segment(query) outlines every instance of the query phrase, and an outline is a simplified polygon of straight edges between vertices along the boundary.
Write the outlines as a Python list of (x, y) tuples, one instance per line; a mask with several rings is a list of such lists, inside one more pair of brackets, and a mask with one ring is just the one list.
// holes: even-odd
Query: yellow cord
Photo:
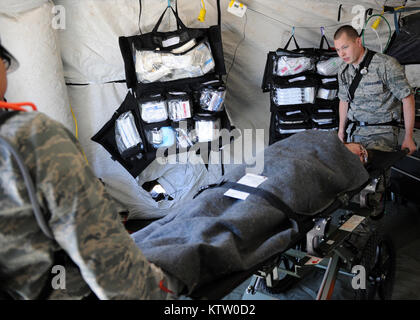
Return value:
[[(77, 120), (74, 113), (70, 103), (70, 110), (74, 120), (75, 124), (75, 136), (77, 140), (79, 140), (78, 137), (78, 127)], [(84, 158), (87, 164), (89, 164), (89, 163), (86, 156), (84, 151), (81, 145), (80, 145)]]
[(197, 21), (204, 22), (205, 20), (206, 10), (204, 0), (201, 0), (202, 9), (201, 7), (199, 15), (197, 19), (199, 20)]

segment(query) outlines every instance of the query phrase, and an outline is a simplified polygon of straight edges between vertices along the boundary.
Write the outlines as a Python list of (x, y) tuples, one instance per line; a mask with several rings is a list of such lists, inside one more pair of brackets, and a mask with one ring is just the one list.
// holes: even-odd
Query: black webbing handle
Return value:
[(164, 11), (160, 17), (157, 23), (153, 29), (152, 32), (154, 33), (158, 32), (159, 27), (162, 21), (164, 16), (168, 9), (170, 9), (173, 13), (177, 21), (177, 26), (179, 30), (186, 29), (188, 29), (187, 28), (179, 17), (177, 12), (170, 6), (168, 6)]

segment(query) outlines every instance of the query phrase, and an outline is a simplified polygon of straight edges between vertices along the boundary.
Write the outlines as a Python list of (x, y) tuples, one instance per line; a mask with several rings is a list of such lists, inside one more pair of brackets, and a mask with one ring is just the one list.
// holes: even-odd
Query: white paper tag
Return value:
[(162, 46), (164, 47), (168, 47), (178, 44), (180, 42), (180, 38), (178, 37), (173, 37), (168, 39), (167, 39), (163, 41), (162, 42)]
[(354, 215), (348, 219), (339, 229), (340, 230), (351, 232), (366, 218), (361, 216), (355, 215)]
[[(237, 182), (240, 184), (242, 184), (247, 186), (256, 188), (257, 187), (269, 178), (262, 176), (250, 173), (248, 173)], [(230, 189), (223, 194), (227, 196), (242, 200), (245, 200), (249, 195), (249, 193), (244, 192), (232, 189)]]
[(234, 0), (233, 0), (229, 3), (228, 12), (242, 18), (244, 15), (247, 9), (247, 6), (238, 1)]

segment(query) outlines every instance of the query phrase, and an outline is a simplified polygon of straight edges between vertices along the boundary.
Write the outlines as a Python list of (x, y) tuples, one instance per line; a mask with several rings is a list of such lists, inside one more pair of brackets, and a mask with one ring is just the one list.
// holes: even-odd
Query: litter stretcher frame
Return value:
[[(308, 217), (301, 217), (298, 222), (300, 237), (290, 245), (288, 249), (277, 254), (249, 270), (228, 275), (213, 284), (201, 287), (191, 293), (189, 297), (195, 299), (221, 299), (253, 275), (255, 280), (246, 290), (246, 294), (254, 294), (257, 287), (257, 282), (264, 278), (267, 283), (274, 273), (282, 272), (297, 278), (303, 277), (315, 267), (325, 269), (325, 273), (316, 298), (318, 300), (326, 300), (331, 299), (338, 273), (353, 277), (351, 270), (357, 256), (342, 245), (354, 232), (361, 220), (353, 226), (352, 231), (346, 231), (340, 228), (346, 222), (355, 217), (378, 220), (382, 215), (377, 215), (374, 207), (369, 207), (369, 196), (375, 193), (381, 179), (385, 178), (385, 172), (390, 169), (393, 164), (407, 155), (408, 150), (402, 150), (393, 152), (374, 151), (375, 155), (374, 160), (366, 168), (369, 173), (369, 180), (357, 189), (338, 195), (333, 203), (326, 209), (314, 216)], [(326, 234), (326, 227), (332, 214), (340, 209), (348, 210), (354, 213), (329, 234)], [(299, 258), (299, 262), (294, 265), (294, 270), (280, 268), (276, 265), (281, 257)], [(307, 243), (318, 241), (316, 245), (309, 246), (309, 252), (295, 249), (303, 241)], [(382, 281), (388, 280), (380, 274), (370, 280), (380, 285)], [(319, 263), (309, 265), (305, 264), (315, 255), (320, 259)], [(365, 291), (358, 296), (369, 299), (374, 297)], [(355, 197), (359, 197), (359, 204), (350, 201)], [(379, 299), (386, 299), (385, 293), (379, 293)], [(378, 245), (385, 245), (382, 241)], [(392, 250), (389, 246), (386, 250)], [(335, 242), (330, 246), (331, 241)]]

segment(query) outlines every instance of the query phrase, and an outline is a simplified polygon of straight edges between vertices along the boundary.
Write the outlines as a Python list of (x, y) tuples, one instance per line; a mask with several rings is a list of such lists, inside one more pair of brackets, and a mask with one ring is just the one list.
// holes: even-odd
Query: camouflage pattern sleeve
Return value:
[(338, 94), (338, 98), (342, 101), (348, 102), (349, 100), (347, 93), (347, 89), (344, 84), (343, 81), (343, 71), (346, 65), (347, 64), (341, 64), (339, 68), (338, 75), (338, 81), (339, 85)]
[(413, 90), (409, 84), (405, 74), (404, 68), (400, 65), (396, 59), (390, 56), (384, 55), (387, 59), (386, 63), (384, 65), (385, 71), (383, 75), (383, 81), (387, 86), (395, 97), (400, 101), (408, 96), (413, 93)]
[(50, 215), (49, 224), (58, 243), (78, 266), (84, 279), (89, 286), (100, 299), (164, 299), (169, 295), (158, 287), (161, 280), (167, 281), (160, 270), (151, 265), (145, 258), (125, 229), (119, 218), (116, 205), (110, 197), (106, 195), (103, 185), (94, 175), (82, 156), (78, 143), (71, 133), (61, 125), (39, 113), (33, 120), (32, 126), (35, 131), (30, 138), (33, 145), (33, 153), (27, 154), (30, 158), (28, 163), (34, 163), (36, 175), (34, 179)]

